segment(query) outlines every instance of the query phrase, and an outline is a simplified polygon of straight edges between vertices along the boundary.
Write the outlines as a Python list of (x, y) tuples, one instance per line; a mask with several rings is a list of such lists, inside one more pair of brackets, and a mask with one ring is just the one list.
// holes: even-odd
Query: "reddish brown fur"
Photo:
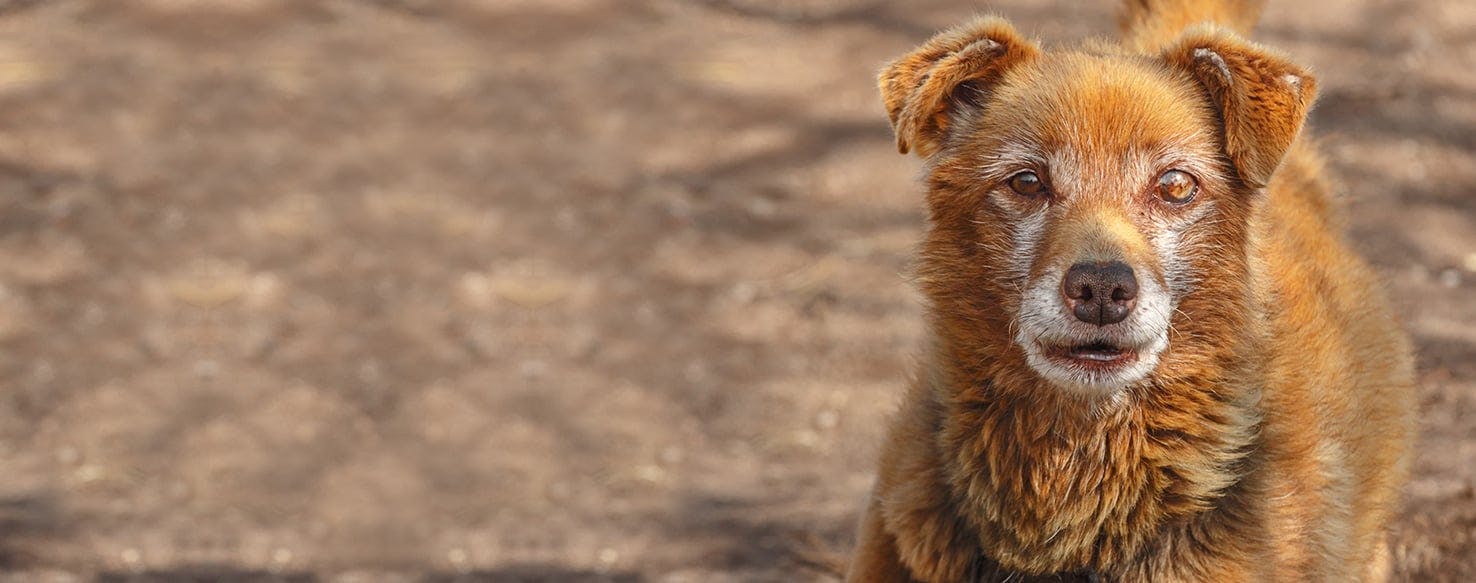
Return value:
[[(903, 149), (927, 159), (929, 225), (918, 279), (931, 305), (932, 345), (888, 437), (874, 491), (865, 512), (847, 581), (953, 581), (1093, 572), (1111, 581), (1224, 581), (1378, 580), (1384, 577), (1384, 532), (1406, 472), (1412, 417), (1411, 357), (1368, 268), (1342, 243), (1317, 154), (1298, 135), (1317, 86), (1308, 72), (1226, 30), (1194, 25), (1201, 17), (1248, 29), (1259, 2), (1192, 0), (1128, 2), (1126, 48), (1045, 54), (999, 19), (981, 19), (947, 32), (892, 65), (881, 77), (882, 95)], [(1052, 212), (1040, 245), (1042, 258), (1108, 253), (1154, 267), (1152, 277), (1167, 277), (1149, 244), (1175, 213), (1138, 194), (1155, 151), (1200, 164), (1205, 216), (1185, 232), (1176, 257), (1194, 278), (1193, 290), (1179, 298), (1166, 348), (1151, 375), (1109, 399), (1085, 398), (1049, 384), (1031, 369), (1014, 337), (1022, 291), (1005, 258), (1021, 215)], [(1073, 153), (1060, 161), (1071, 200), (1047, 211), (1038, 202), (999, 196), (1001, 177), (981, 170), (1025, 146)]]

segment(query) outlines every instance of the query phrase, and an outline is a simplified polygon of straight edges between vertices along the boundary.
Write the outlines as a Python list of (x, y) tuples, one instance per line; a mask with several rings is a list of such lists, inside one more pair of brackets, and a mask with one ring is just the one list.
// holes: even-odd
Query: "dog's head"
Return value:
[(1205, 353), (1217, 339), (1213, 326), (1233, 326), (1255, 300), (1250, 282), (1249, 227), (1258, 198), (1298, 134), (1315, 91), (1315, 81), (1303, 69), (1226, 31), (1194, 28), (1158, 55), (1134, 55), (1105, 50), (1044, 52), (999, 19), (984, 18), (943, 33), (885, 69), (879, 81), (901, 152), (914, 151), (928, 162), (930, 226), (919, 277), (935, 308), (935, 323), (956, 358), (994, 377), (1026, 370), (1060, 388), (1085, 395), (1112, 395), (1170, 366), (1169, 355)]

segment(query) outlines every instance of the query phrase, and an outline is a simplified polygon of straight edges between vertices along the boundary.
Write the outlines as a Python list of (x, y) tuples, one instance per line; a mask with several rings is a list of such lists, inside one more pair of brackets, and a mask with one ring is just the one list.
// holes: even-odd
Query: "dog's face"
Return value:
[(1172, 332), (1196, 315), (1181, 309), (1191, 295), (1211, 304), (1194, 310), (1214, 313), (1216, 303), (1250, 302), (1246, 259), (1247, 229), (1255, 197), (1298, 132), (1312, 92), (1312, 79), (1297, 68), (1220, 33), (1199, 33), (1156, 57), (1080, 52), (1042, 53), (998, 20), (983, 20), (943, 34), (882, 74), (882, 86), (903, 150), (914, 149), (928, 159), (932, 226), (923, 256), (922, 279), (944, 333), (969, 358), (989, 359), (1004, 369), (1020, 363), (1055, 387), (1086, 395), (1110, 395), (1149, 378), (1165, 360), (1165, 352), (1196, 338)]
[(948, 164), (976, 168), (982, 191), (974, 202), (982, 262), (998, 264), (993, 276), (1012, 282), (1011, 298), (999, 303), (1014, 312), (1014, 340), (1035, 372), (1058, 386), (1081, 391), (1113, 391), (1144, 379), (1155, 367), (1168, 344), (1171, 315), (1195, 279), (1191, 264), (1213, 249), (1217, 203), (1224, 197), (1237, 195), (1221, 160), (1208, 111), (1192, 85), (1130, 60), (1075, 54), (1053, 54), (1019, 68), (998, 86), (987, 108), (982, 108)]

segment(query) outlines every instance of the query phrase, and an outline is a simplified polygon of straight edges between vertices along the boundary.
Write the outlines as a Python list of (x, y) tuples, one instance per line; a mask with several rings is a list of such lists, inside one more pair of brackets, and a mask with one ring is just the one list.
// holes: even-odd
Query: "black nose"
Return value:
[(1062, 288), (1066, 303), (1076, 318), (1083, 322), (1103, 326), (1123, 321), (1133, 309), (1138, 288), (1135, 276), (1131, 267), (1120, 261), (1090, 263), (1076, 263), (1065, 273)]

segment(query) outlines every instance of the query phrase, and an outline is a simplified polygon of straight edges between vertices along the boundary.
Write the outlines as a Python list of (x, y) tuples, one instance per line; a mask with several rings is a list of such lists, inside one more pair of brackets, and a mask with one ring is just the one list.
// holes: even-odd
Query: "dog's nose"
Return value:
[(1078, 320), (1100, 326), (1123, 322), (1134, 307), (1138, 286), (1133, 270), (1130, 266), (1120, 261), (1091, 263), (1077, 263), (1068, 270), (1063, 279), (1062, 290), (1067, 305)]

